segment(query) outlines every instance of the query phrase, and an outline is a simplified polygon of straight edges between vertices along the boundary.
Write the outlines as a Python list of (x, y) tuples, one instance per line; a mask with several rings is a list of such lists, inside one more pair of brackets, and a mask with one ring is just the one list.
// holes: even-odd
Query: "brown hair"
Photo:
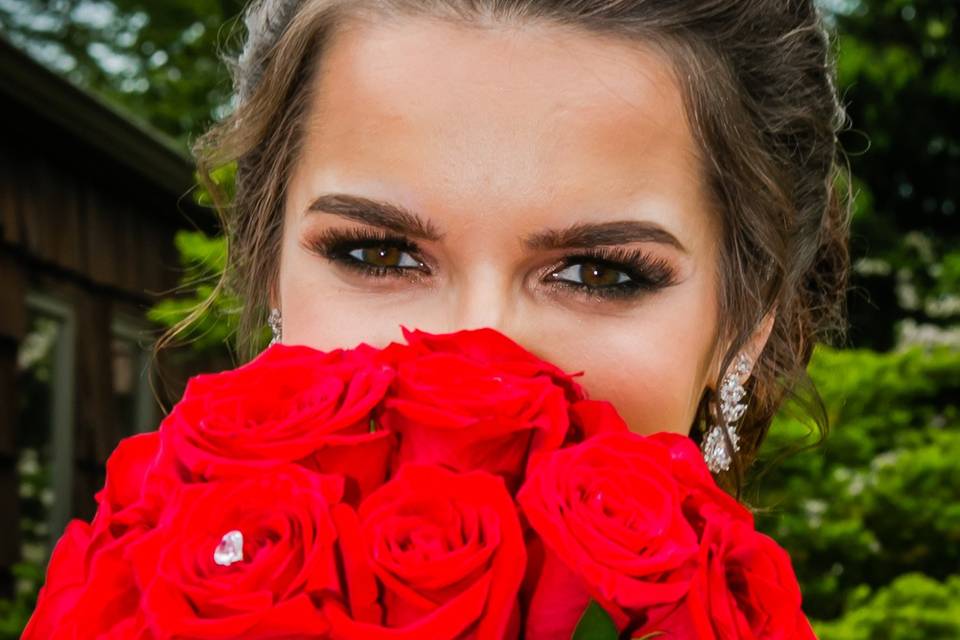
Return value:
[[(849, 169), (836, 135), (848, 122), (836, 91), (831, 36), (812, 0), (383, 0), (270, 0), (253, 2), (246, 10), (247, 37), (243, 55), (229, 61), (240, 101), (234, 113), (202, 135), (193, 146), (202, 183), (211, 194), (227, 237), (228, 265), (211, 297), (165, 337), (167, 341), (201, 315), (220, 291), (230, 290), (244, 302), (237, 339), (245, 358), (253, 356), (278, 272), (285, 186), (298, 155), (303, 117), (311, 100), (309, 81), (332, 38), (352, 20), (421, 16), (479, 28), (526, 21), (557, 25), (660, 47), (670, 58), (682, 89), (687, 117), (702, 152), (709, 187), (721, 220), (719, 335), (729, 337), (730, 345), (722, 360), (721, 372), (726, 370), (766, 315), (775, 310), (773, 329), (748, 382), (749, 408), (738, 428), (741, 446), (731, 470), (718, 479), (739, 491), (744, 471), (750, 466), (780, 404), (790, 395), (805, 404), (822, 436), (827, 430), (826, 415), (805, 370), (815, 344), (844, 334), (844, 304), (849, 264), (847, 241), (851, 205)], [(236, 161), (236, 193), (231, 202), (210, 175), (215, 169)], [(706, 391), (690, 436), (699, 442), (713, 404)]]

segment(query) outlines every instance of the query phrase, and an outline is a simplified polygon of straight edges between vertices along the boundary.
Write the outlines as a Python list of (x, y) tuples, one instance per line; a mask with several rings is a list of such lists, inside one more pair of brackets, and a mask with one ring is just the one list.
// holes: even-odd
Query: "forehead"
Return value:
[(471, 29), (422, 18), (394, 22), (357, 24), (341, 31), (329, 46), (314, 82), (315, 93), (298, 171), (309, 190), (358, 188), (373, 196), (400, 199), (406, 205), (429, 214), (447, 209), (475, 214), (474, 220), (490, 219), (493, 213), (524, 212), (527, 220), (558, 217), (558, 204), (572, 220), (627, 213), (617, 207), (631, 205), (640, 217), (657, 220), (675, 229), (703, 224), (701, 171), (696, 146), (684, 114), (681, 92), (668, 61), (659, 50), (550, 25), (497, 26)]

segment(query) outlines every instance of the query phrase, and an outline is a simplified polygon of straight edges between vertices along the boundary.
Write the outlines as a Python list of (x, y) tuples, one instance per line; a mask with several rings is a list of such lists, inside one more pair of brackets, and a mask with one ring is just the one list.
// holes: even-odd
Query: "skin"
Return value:
[[(611, 401), (634, 431), (688, 433), (704, 388), (715, 379), (717, 364), (718, 225), (708, 200), (697, 149), (684, 115), (680, 90), (663, 53), (554, 26), (500, 26), (475, 30), (420, 18), (390, 23), (363, 23), (340, 32), (328, 50), (311, 87), (314, 91), (303, 143), (286, 195), (280, 271), (272, 303), (282, 311), (284, 342), (327, 350), (365, 342), (379, 347), (402, 339), (400, 325), (437, 333), (491, 326), (568, 372), (585, 371), (579, 379), (591, 397)], [(545, 230), (613, 220), (644, 220), (671, 234), (680, 246), (653, 238), (624, 244), (666, 264), (673, 273), (670, 285), (626, 300), (604, 300), (557, 286), (548, 274), (576, 283), (603, 285), (630, 277), (615, 268), (597, 280), (588, 259), (567, 266), (562, 260), (580, 250), (530, 248), (520, 239)], [(422, 263), (427, 267), (411, 276), (365, 276), (312, 251), (310, 241), (329, 229), (375, 230), (373, 226), (326, 211), (307, 211), (318, 195), (344, 193), (395, 203), (413, 211), (443, 236), (436, 240), (413, 239), (420, 251), (379, 254), (376, 242), (352, 254), (362, 260), (394, 265)], [(757, 333), (747, 353), (754, 359), (769, 332), (769, 324)]]

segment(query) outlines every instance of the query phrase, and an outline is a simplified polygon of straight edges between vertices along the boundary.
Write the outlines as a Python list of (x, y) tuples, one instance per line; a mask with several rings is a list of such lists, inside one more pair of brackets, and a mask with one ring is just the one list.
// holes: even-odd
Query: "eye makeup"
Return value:
[[(544, 283), (548, 286), (589, 300), (604, 301), (630, 300), (672, 285), (676, 280), (675, 269), (666, 258), (654, 256), (640, 248), (612, 247), (596, 247), (577, 251), (564, 257), (547, 271)], [(353, 272), (369, 278), (402, 278), (417, 282), (432, 273), (418, 245), (401, 235), (377, 229), (376, 228), (328, 228), (304, 240), (302, 244), (305, 249)], [(571, 270), (581, 277), (595, 278), (618, 273), (615, 283), (598, 286), (560, 276)]]

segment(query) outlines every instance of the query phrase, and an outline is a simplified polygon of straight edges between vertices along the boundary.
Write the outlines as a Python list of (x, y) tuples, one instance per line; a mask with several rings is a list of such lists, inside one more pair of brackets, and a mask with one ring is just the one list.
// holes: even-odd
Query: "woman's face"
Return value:
[(413, 20), (340, 31), (317, 76), (300, 156), (287, 191), (278, 290), (273, 303), (282, 310), (284, 342), (326, 349), (402, 341), (400, 325), (436, 333), (492, 326), (536, 354), (571, 372), (585, 371), (579, 380), (593, 398), (610, 400), (635, 432), (688, 432), (703, 390), (715, 374), (718, 237), (692, 135), (685, 120), (680, 91), (663, 57), (621, 43), (550, 27), (501, 27), (471, 30), (435, 22)]

